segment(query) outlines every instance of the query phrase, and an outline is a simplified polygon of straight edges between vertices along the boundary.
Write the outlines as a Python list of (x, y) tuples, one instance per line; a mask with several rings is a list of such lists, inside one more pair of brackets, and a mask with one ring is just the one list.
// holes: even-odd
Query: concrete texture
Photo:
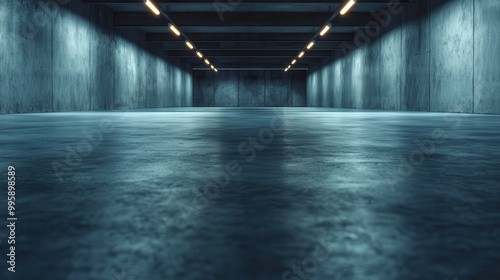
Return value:
[[(188, 108), (152, 111), (0, 115), (0, 148), (2, 173), (10, 164), (16, 168), (19, 223), (16, 228), (19, 245), (16, 274), (8, 272), (4, 261), (0, 263), (0, 278), (5, 280), (60, 279), (96, 280), (109, 279), (208, 279), (270, 280), (299, 278), (293, 274), (283, 276), (294, 264), (312, 280), (335, 279), (364, 280), (500, 279), (498, 229), (500, 214), (500, 177), (499, 116), (362, 111), (304, 108), (268, 109), (201, 109)], [(5, 220), (7, 211), (0, 211), (0, 219)], [(0, 236), (8, 234), (3, 225)], [(210, 182), (220, 182), (221, 188)], [(6, 201), (4, 190), (1, 201)]]
[[(343, 71), (343, 61), (345, 60), (339, 59), (335, 59), (333, 63), (333, 93), (332, 91), (333, 97), (333, 103), (335, 108), (342, 108), (343, 106), (344, 79), (345, 75)], [(337, 57), (341, 55), (342, 54), (338, 53)], [(307, 92), (312, 94), (310, 91)]]
[[(115, 89), (114, 85), (115, 65), (115, 52), (116, 40), (113, 34), (112, 22), (113, 18), (112, 14), (106, 9), (99, 6), (90, 6), (90, 12), (91, 20), (94, 24), (90, 33), (91, 38), (90, 43), (90, 79), (91, 81), (90, 86), (91, 110), (109, 110), (113, 109), (113, 102)], [(163, 92), (169, 92), (164, 89)]]
[(382, 30), (382, 34), (380, 38), (380, 74), (380, 108), (388, 110), (401, 110), (402, 77), (404, 57), (402, 55), (402, 39), (401, 16), (393, 16), (391, 21), (388, 27)]
[[(194, 101), (194, 106), (201, 107), (263, 107), (267, 106), (272, 107), (292, 107), (290, 106), (302, 107), (306, 106), (306, 71), (290, 71), (290, 73), (286, 73), (276, 70), (230, 70), (208, 75), (205, 71), (194, 71), (192, 80)], [(215, 95), (213, 104), (211, 101), (211, 94)]]
[(316, 69), (310, 69), (310, 70), (307, 77), (307, 102), (308, 106), (319, 107), (320, 107), (320, 103), (319, 99), (321, 94), (320, 92), (322, 89), (319, 84), (318, 81), (319, 71)]
[(170, 80), (168, 78), (168, 64), (164, 63), (160, 60), (156, 60), (157, 68), (156, 76), (157, 82), (157, 93), (156, 93), (158, 100), (158, 104), (151, 107), (158, 107), (175, 107), (173, 103), (168, 101), (168, 96), (170, 96), (163, 93), (167, 92), (170, 92), (169, 87)]
[(193, 76), (193, 107), (214, 107), (215, 105), (215, 73), (211, 71), (194, 71)]
[(403, 21), (405, 24), (402, 28), (402, 56), (404, 60), (402, 83), (401, 110), (420, 111), (430, 111), (430, 55), (431, 51), (430, 36), (431, 32), (430, 27), (430, 1), (424, 0), (416, 0), (413, 4), (406, 7), (406, 12), (403, 13)]
[(183, 92), (182, 92), (184, 84), (182, 84), (184, 79), (183, 75), (181, 71), (177, 71), (180, 69), (179, 68), (174, 66), (174, 71), (173, 76), (174, 78), (173, 83), (174, 103), (177, 104), (181, 105), (183, 101)]
[(266, 71), (266, 106), (271, 107), (284, 107), (288, 106), (288, 100), (289, 96), (288, 92), (289, 88), (289, 80), (288, 73), (281, 71)]
[(291, 103), (290, 107), (305, 107), (307, 103), (307, 99), (306, 94), (307, 90), (306, 85), (306, 71), (292, 71), (289, 73), (290, 81), (290, 86), (289, 90)]
[(266, 71), (239, 71), (239, 106), (244, 107), (266, 107), (266, 81), (265, 83)]
[(363, 100), (363, 104), (362, 108), (371, 109), (376, 109), (381, 108), (381, 90), (379, 82), (380, 78), (382, 72), (379, 53), (380, 53), (380, 41), (377, 40), (371, 44), (369, 48), (363, 48), (364, 56), (361, 67), (363, 67), (362, 75), (360, 78), (360, 82), (363, 86), (362, 90)]
[(432, 5), (436, 7), (431, 14), (431, 24), (432, 28), (431, 39), (432, 52), (431, 53), (431, 79), (430, 83), (431, 87), (431, 111), (452, 112), (473, 112), (473, 95), (474, 55), (473, 51), (474, 43), (474, 26), (473, 22), (474, 16), (474, 1), (466, 0), (457, 0), (447, 2), (443, 0), (432, 1)]
[(322, 71), (321, 76), (324, 77), (321, 81), (321, 85), (320, 85), (322, 93), (321, 103), (323, 107), (333, 107), (333, 95), (331, 91), (332, 83), (332, 66), (330, 65), (326, 65), (328, 66), (323, 67)]
[[(75, 12), (64, 11), (57, 14), (53, 19), (52, 24), (47, 26), (53, 28), (52, 44), (50, 44), (51, 40), (47, 38), (47, 42), (52, 48), (52, 65), (53, 73), (52, 80), (53, 88), (52, 92), (53, 98), (53, 111), (81, 111), (90, 110), (91, 103), (90, 88), (90, 47), (92, 27), (90, 22), (86, 19), (81, 17), (75, 13), (89, 14), (89, 5), (82, 5), (76, 1), (72, 1), (67, 4), (67, 8)], [(28, 55), (32, 59), (36, 56)]]
[(348, 87), (345, 92), (349, 92), (351, 97), (350, 104), (349, 108), (359, 108), (357, 109), (363, 108), (364, 85), (365, 81), (363, 77), (364, 70), (362, 69), (365, 67), (364, 62), (364, 58), (365, 49), (360, 49), (353, 52), (349, 60), (351, 72), (350, 73), (350, 84), (346, 84)]
[(183, 84), (184, 87), (183, 92), (184, 92), (183, 97), (183, 102), (182, 107), (192, 107), (193, 93), (193, 76), (192, 78), (193, 70), (191, 69), (191, 65), (187, 63), (183, 63), (182, 66), (181, 71), (183, 75), (184, 79)]
[(474, 35), (474, 105), (476, 113), (500, 114), (500, 65), (497, 58), (500, 57), (500, 34), (497, 27), (500, 26), (500, 5), (498, 1), (492, 0), (475, 0)]
[(219, 71), (215, 77), (215, 102), (216, 106), (221, 107), (237, 107), (239, 100), (239, 73), (235, 71)]
[(115, 92), (121, 93), (114, 98), (114, 109), (138, 108), (140, 103), (143, 99), (144, 93), (144, 85), (143, 80), (146, 76), (144, 64), (140, 65), (144, 58), (131, 41), (140, 40), (142, 33), (136, 30), (123, 30), (117, 34), (126, 38), (118, 38), (117, 43), (115, 47), (116, 51), (116, 68), (114, 78)]
[[(354, 94), (352, 94), (352, 86), (353, 82), (352, 78), (350, 78), (352, 74), (352, 67), (353, 67), (352, 63), (353, 57), (355, 55), (348, 55), (343, 62), (342, 77), (344, 80), (343, 84), (342, 99), (342, 108), (354, 108), (353, 102), (352, 101), (354, 97)], [(310, 93), (308, 92), (308, 94), (312, 94)]]
[(0, 100), (3, 100), (5, 102), (0, 102), (0, 112), (6, 111), (8, 107), (6, 101), (11, 98), (10, 89), (9, 90), (11, 73), (13, 70), (10, 63), (8, 62), (11, 57), (11, 50), (12, 52), (11, 43), (12, 42), (11, 37), (13, 27), (12, 24), (12, 18), (11, 9), (12, 1), (7, 2), (3, 1), (4, 2), (0, 2), (0, 26), (3, 26), (0, 30), (0, 65), (4, 65), (4, 70), (0, 72)]
[[(500, 18), (500, 1), (442, 0), (436, 1), (416, 0), (403, 7), (402, 13), (391, 15), (390, 19), (377, 37), (366, 36), (366, 30), (355, 38), (356, 47), (344, 48), (351, 52), (337, 54), (334, 59), (323, 64), (312, 66), (308, 76), (308, 106), (400, 110), (500, 114), (500, 68), (493, 58), (500, 55), (500, 35), (495, 29)], [(330, 79), (328, 71), (333, 71), (333, 85), (325, 87), (326, 79)], [(333, 94), (333, 106), (324, 96), (325, 91)]]
[[(108, 9), (84, 4), (80, 1), (36, 1), (21, 0), (0, 2), (1, 24), (0, 35), (1, 59), (3, 70), (0, 74), (2, 100), (0, 106), (0, 113), (8, 113), (103, 110), (176, 106), (192, 106), (191, 72), (187, 66), (167, 58), (160, 53), (153, 53), (144, 43), (144, 33), (139, 31), (121, 30), (112, 30), (112, 11)], [(174, 72), (172, 76), (168, 71)]]
[[(44, 16), (42, 8), (30, 1), (1, 1), (0, 6), (6, 16), (3, 20), (4, 24), (0, 30), (6, 43), (0, 51), (4, 57), (0, 74), (4, 79), (2, 104), (0, 113), (14, 113), (32, 111), (47, 112), (52, 110), (52, 85), (51, 81), (52, 75), (52, 42), (51, 18)], [(36, 22), (26, 15), (38, 15)]]

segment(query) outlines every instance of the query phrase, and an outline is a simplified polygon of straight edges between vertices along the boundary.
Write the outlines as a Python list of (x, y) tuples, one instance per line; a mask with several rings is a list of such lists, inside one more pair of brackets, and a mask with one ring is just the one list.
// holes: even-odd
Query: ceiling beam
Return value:
[[(239, 58), (252, 57), (269, 57), (284, 58), (297, 56), (299, 52), (298, 50), (267, 50), (217, 50), (203, 51), (203, 54), (210, 58), (221, 57), (234, 57)], [(184, 50), (173, 50), (167, 52), (168, 56), (175, 57), (195, 57), (194, 51)], [(314, 50), (307, 53), (307, 57), (331, 57), (331, 51), (320, 50)]]
[[(253, 50), (299, 50), (303, 48), (306, 43), (302, 41), (294, 42), (258, 42), (254, 41), (246, 42), (196, 42), (196, 46), (201, 50), (205, 51), (208, 50), (230, 50), (234, 51)], [(341, 48), (340, 43), (335, 41), (319, 41), (314, 45), (314, 50), (340, 50)], [(180, 41), (176, 42), (165, 42), (161, 43), (161, 49), (166, 50), (186, 50), (187, 48), (184, 42)]]
[[(242, 27), (307, 27), (321, 28), (331, 15), (331, 12), (295, 13), (228, 13), (223, 21), (220, 19), (217, 13), (212, 12), (208, 13), (170, 13), (169, 17), (180, 27)], [(142, 13), (130, 13), (114, 13), (114, 23), (115, 27), (164, 27), (169, 24), (164, 18), (151, 16), (151, 14), (146, 12)], [(371, 13), (352, 13), (342, 17), (336, 18), (333, 22), (334, 27), (351, 26), (364, 26), (373, 19)]]
[[(209, 57), (210, 62), (216, 64), (226, 62), (235, 62), (256, 63), (278, 63), (284, 66), (289, 62), (287, 57), (268, 57), (262, 56), (260, 57), (219, 57), (213, 58), (215, 57)], [(326, 58), (324, 57), (316, 57), (306, 56), (299, 60), (300, 63), (315, 63), (320, 62)], [(166, 56), (174, 58), (179, 58), (193, 63), (197, 62), (203, 65), (204, 61), (193, 56), (189, 57), (173, 57), (167, 53)], [(294, 57), (292, 56), (288, 58), (291, 60)]]
[[(262, 63), (256, 62), (255, 63), (249, 62), (235, 62), (231, 63), (219, 63), (216, 68), (275, 68), (284, 69), (285, 65), (282, 63), (270, 63), (260, 62)], [(206, 65), (197, 63), (190, 63), (189, 65), (193, 68), (201, 68), (210, 69)], [(311, 64), (303, 63), (299, 64), (295, 64), (294, 68), (309, 68)]]
[[(169, 17), (209, 59), (217, 68), (258, 67), (283, 69), (305, 46), (315, 33), (319, 31), (331, 16), (347, 0), (245, 0), (241, 1), (215, 0), (154, 0)], [(201, 68), (208, 67), (191, 51), (187, 50), (182, 38), (174, 36), (168, 29), (168, 21), (163, 17), (156, 17), (146, 7), (143, 0), (81, 0), (85, 3), (98, 5), (102, 4), (114, 11), (113, 22), (116, 28), (139, 28), (145, 32), (148, 46), (162, 49), (167, 56)], [(358, 0), (354, 9), (346, 15), (333, 18), (333, 28), (326, 36), (319, 38), (313, 50), (308, 52), (294, 67), (303, 67), (307, 68), (311, 65), (320, 63), (331, 56), (334, 50), (339, 50), (341, 42), (353, 42), (356, 28), (364, 28), (369, 22), (374, 20), (372, 11), (386, 8), (393, 0)], [(218, 3), (229, 5), (229, 10), (219, 10)], [(404, 5), (412, 0), (398, 0)]]
[[(232, 67), (237, 65), (245, 67), (253, 66), (257, 65), (259, 66), (268, 65), (272, 67), (286, 68), (288, 60), (278, 59), (274, 58), (274, 59), (259, 60), (251, 59), (215, 59), (211, 61), (216, 68), (225, 67)], [(301, 59), (294, 67), (307, 66), (315, 64), (321, 64), (323, 60), (316, 58)], [(208, 67), (206, 64), (199, 60), (190, 58), (183, 58), (181, 62), (200, 67)]]
[[(261, 33), (257, 34), (239, 33), (216, 33), (210, 34), (198, 33), (190, 34), (190, 39), (198, 43), (209, 42), (249, 42), (254, 41), (259, 42), (263, 41), (272, 42), (293, 42), (300, 41), (307, 42), (311, 37), (311, 33)], [(146, 41), (157, 42), (162, 42), (175, 41), (179, 42), (179, 38), (166, 31), (165, 33), (146, 33)], [(337, 42), (354, 41), (354, 33), (338, 33), (330, 32), (321, 39), (325, 41)]]
[[(156, 1), (159, 6), (165, 11), (169, 13), (182, 12), (216, 12), (221, 19), (224, 19), (227, 13), (238, 12), (279, 12), (283, 13), (292, 12), (333, 12), (340, 8), (344, 1), (272, 1), (230, 1), (226, 0), (212, 1), (173, 1)], [(124, 12), (143, 11), (147, 11), (144, 5), (143, 1), (116, 1), (84, 0), (85, 3), (92, 4), (104, 4), (116, 11)], [(367, 1), (359, 0), (354, 9), (357, 12), (368, 12), (383, 9), (391, 2), (390, 0), (380, 1)], [(399, 0), (405, 3), (410, 0)]]

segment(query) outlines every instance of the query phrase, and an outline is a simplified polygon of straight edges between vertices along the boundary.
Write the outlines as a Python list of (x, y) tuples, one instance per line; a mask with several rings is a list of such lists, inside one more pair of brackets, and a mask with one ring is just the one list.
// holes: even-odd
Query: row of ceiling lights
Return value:
[(198, 49), (188, 38), (185, 34), (178, 29), (170, 18), (151, 0), (145, 0), (145, 4), (156, 16), (161, 15), (168, 21), (169, 21), (168, 25), (170, 30), (177, 36), (181, 36), (184, 38), (186, 46), (191, 50), (195, 51), (196, 54), (199, 58), (204, 60), (205, 64), (207, 64), (213, 71), (218, 72), (218, 69), (212, 64), (211, 63), (207, 57), (202, 54), (201, 50)]
[[(339, 13), (338, 9), (330, 18), (319, 33), (315, 34), (306, 47), (300, 51), (300, 52), (285, 69), (284, 71), (286, 72), (290, 70), (298, 61), (300, 59), (304, 57), (307, 51), (312, 49), (316, 42), (316, 37), (321, 37), (328, 33), (329, 29), (330, 30), (332, 26), (331, 20), (332, 21)], [(340, 10), (340, 14), (343, 15), (347, 13), (356, 3), (356, 0), (347, 0), (347, 2), (342, 6), (344, 7)]]

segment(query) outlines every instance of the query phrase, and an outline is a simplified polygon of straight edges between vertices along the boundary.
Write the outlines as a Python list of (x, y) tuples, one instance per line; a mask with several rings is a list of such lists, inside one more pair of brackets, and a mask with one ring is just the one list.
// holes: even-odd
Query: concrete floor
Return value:
[[(14, 278), (6, 269), (4, 261), (0, 262), (1, 279), (102, 279), (135, 280), (196, 279), (296, 279), (389, 280), (500, 279), (500, 116), (312, 109), (216, 109), (178, 109), (155, 111), (0, 115), (0, 154), (2, 175), (9, 164), (16, 166), (18, 188), (17, 271)], [(7, 232), (2, 229), (2, 244)], [(0, 217), (5, 221), (5, 210)]]

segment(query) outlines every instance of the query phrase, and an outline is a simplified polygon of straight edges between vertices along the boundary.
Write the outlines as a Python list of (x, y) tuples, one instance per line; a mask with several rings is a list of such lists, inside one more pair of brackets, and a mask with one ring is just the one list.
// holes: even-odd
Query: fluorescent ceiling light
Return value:
[(356, 2), (354, 0), (350, 0), (344, 7), (341, 11), (340, 14), (343, 15), (347, 13), (355, 4)]
[(198, 51), (197, 53), (196, 53), (199, 58), (203, 58), (203, 57), (202, 53)]
[(174, 25), (169, 23), (169, 27), (170, 29), (175, 35), (180, 36), (181, 34), (180, 32)]
[(205, 63), (208, 65), (210, 65), (210, 61), (207, 59), (205, 59)]
[(194, 49), (194, 47), (191, 42), (187, 41), (185, 42), (189, 49)]
[(324, 36), (330, 29), (331, 28), (331, 24), (327, 24), (329, 25), (326, 25), (323, 29), (320, 34), (320, 36)]
[(291, 64), (294, 65), (297, 61), (298, 60), (294, 59)]
[(305, 53), (303, 50), (299, 55), (298, 57), (301, 58), (305, 55)]
[(314, 46), (315, 42), (316, 41), (311, 41), (307, 47), (308, 50), (312, 48)]
[(154, 14), (159, 15), (160, 15), (160, 11), (159, 10), (150, 0), (146, 0), (145, 3), (146, 5)]

